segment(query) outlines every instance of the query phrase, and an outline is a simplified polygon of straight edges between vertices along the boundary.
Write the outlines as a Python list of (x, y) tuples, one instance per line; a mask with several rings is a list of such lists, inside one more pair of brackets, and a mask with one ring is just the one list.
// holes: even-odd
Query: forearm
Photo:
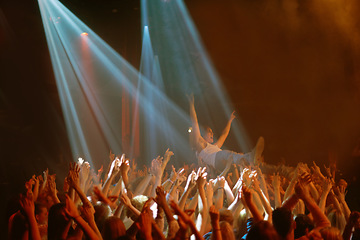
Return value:
[(32, 215), (28, 216), (29, 229), (31, 238), (33, 240), (41, 240), (41, 238), (38, 226), (36, 221), (35, 216), (34, 214), (30, 214)]
[(116, 208), (115, 212), (114, 212), (113, 216), (120, 218), (123, 208), (123, 204), (119, 203), (117, 207)]
[(144, 178), (138, 185), (133, 193), (135, 196), (139, 195), (143, 195), (143, 194), (145, 190), (149, 184), (150, 180), (151, 182), (152, 175), (149, 174), (144, 177)]
[(331, 225), (329, 221), (325, 215), (316, 204), (314, 200), (309, 197), (304, 197), (306, 198), (302, 198), (306, 206), (312, 215), (314, 219), (315, 226), (318, 227), (330, 227)]
[(74, 218), (74, 219), (78, 225), (80, 225), (84, 232), (86, 236), (90, 239), (95, 240), (102, 239), (100, 235), (100, 238), (97, 234), (90, 226), (81, 216), (78, 216)]
[(284, 201), (282, 205), (283, 208), (286, 208), (290, 210), (291, 211), (293, 210), (297, 203), (298, 203), (299, 199), (296, 194), (293, 194), (285, 200)]
[[(269, 195), (266, 182), (262, 173), (258, 178), (260, 183), (260, 187), (263, 192), (264, 193), (266, 198), (270, 200)], [(280, 195), (280, 190), (279, 193)]]
[(216, 193), (214, 199), (215, 199), (214, 204), (216, 209), (221, 209), (223, 207), (224, 195), (224, 189), (223, 187), (216, 189)]
[(234, 196), (229, 185), (227, 181), (225, 181), (224, 189), (226, 197), (228, 204), (231, 204), (234, 200)]
[(224, 143), (230, 131), (232, 120), (233, 119), (230, 119), (222, 132), (216, 144), (217, 146), (221, 148), (221, 147)]
[(163, 186), (164, 191), (169, 192), (169, 190), (170, 190), (173, 183), (170, 179), (168, 179), (162, 184), (162, 188)]
[(125, 174), (120, 175), (123, 177), (121, 177), (124, 184), (127, 189), (129, 185), (129, 180), (128, 175), (124, 173)]
[(268, 200), (265, 196), (265, 195), (261, 190), (260, 188), (260, 192), (258, 192), (260, 199), (265, 210), (268, 216), (268, 219), (267, 219), (271, 224), (272, 220), (272, 209), (270, 204)]
[(274, 196), (275, 204), (275, 208), (281, 207), (282, 203), (281, 200), (280, 189), (278, 187), (274, 187)]
[(84, 192), (85, 192), (86, 184), (88, 179), (88, 175), (87, 177), (80, 177), (80, 185), (79, 183), (80, 189)]
[(91, 205), (90, 201), (88, 200), (86, 195), (84, 193), (77, 184), (76, 186), (75, 184), (74, 189), (76, 191), (80, 198), (83, 204), (86, 204)]
[(211, 222), (212, 228), (212, 233), (211, 238), (214, 240), (222, 240), (222, 238), (220, 226), (218, 221), (214, 222)]
[(192, 126), (195, 136), (197, 142), (200, 136), (201, 136), (196, 112), (195, 107), (193, 103), (190, 103), (190, 116), (192, 124)]
[(169, 193), (170, 199), (176, 199), (175, 203), (176, 202), (177, 204), (177, 199), (175, 198), (178, 185), (178, 183), (176, 179), (174, 183), (175, 184), (173, 184)]
[(189, 226), (191, 230), (195, 237), (195, 239), (199, 240), (203, 240), (203, 238), (201, 232), (198, 231), (194, 222), (192, 220), (189, 224)]
[(132, 205), (129, 205), (127, 206), (128, 208), (134, 215), (138, 217), (139, 215), (140, 217), (141, 212)]
[(285, 192), (283, 201), (286, 201), (287, 198), (291, 196), (294, 192), (294, 188), (297, 180), (294, 178), (293, 178), (290, 183)]
[(104, 184), (104, 185), (102, 189), (102, 193), (106, 196), (107, 196), (109, 188), (113, 180), (114, 176), (115, 175), (111, 174), (110, 177), (108, 177)]
[(149, 197), (153, 197), (153, 199), (156, 195), (156, 188), (159, 186), (161, 186), (161, 184), (162, 172), (159, 176), (155, 176), (154, 186), (153, 184)]
[(123, 181), (122, 177), (120, 177), (119, 180), (113, 189), (111, 195), (113, 196), (117, 196), (122, 192), (124, 184)]
[[(155, 237), (155, 239), (165, 240), (165, 237), (160, 229), (156, 223), (154, 219), (152, 219), (152, 232), (154, 233)], [(151, 236), (152, 234), (150, 233), (151, 238), (153, 236)], [(148, 237), (145, 239), (149, 239)]]
[(319, 205), (320, 210), (324, 213), (325, 213), (326, 200), (329, 192), (327, 191), (323, 191), (323, 192), (320, 198)]
[(340, 203), (343, 208), (343, 211), (346, 219), (348, 219), (351, 213), (351, 211), (347, 204), (345, 200), (341, 200)]
[(164, 204), (160, 207), (162, 207), (164, 211), (164, 213), (168, 222), (170, 222), (174, 220), (175, 220), (173, 216), (173, 214), (171, 210), (168, 205), (169, 204)]
[(249, 201), (248, 203), (247, 201), (247, 206), (253, 217), (255, 222), (258, 222), (263, 220), (263, 217), (260, 212), (256, 206), (253, 201)]
[(179, 204), (178, 204), (180, 209), (183, 210), (184, 210), (184, 209), (186, 202), (187, 199), (191, 190), (192, 189), (186, 189), (182, 195), (180, 199)]
[(203, 188), (198, 188), (200, 198), (201, 202), (201, 206), (199, 203), (199, 211), (202, 212), (207, 211), (208, 208), (207, 203), (205, 192)]
[(195, 210), (197, 206), (198, 202), (198, 193), (199, 195), (198, 190), (196, 193), (190, 201), (190, 202), (187, 208), (190, 209)]
[(312, 182), (311, 183), (310, 181), (309, 186), (310, 193), (313, 198), (316, 202), (319, 200), (319, 193), (316, 188)]
[(56, 189), (52, 194), (51, 196), (54, 202), (54, 204), (60, 203), (60, 201), (58, 197), (57, 196)]
[(96, 233), (100, 240), (101, 238), (102, 240), (102, 236), (97, 226), (95, 221), (94, 220), (93, 218), (92, 220), (88, 221), (89, 226), (90, 226), (95, 233)]

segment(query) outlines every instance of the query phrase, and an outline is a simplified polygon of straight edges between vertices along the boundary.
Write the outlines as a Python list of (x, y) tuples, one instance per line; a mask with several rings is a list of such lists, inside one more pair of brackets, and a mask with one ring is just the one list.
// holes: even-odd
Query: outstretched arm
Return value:
[(199, 142), (204, 139), (201, 137), (200, 130), (194, 104), (194, 97), (192, 93), (189, 97), (190, 111), (190, 116), (192, 124), (192, 128), (194, 136), (196, 147), (197, 148), (198, 148)]
[(225, 141), (229, 133), (231, 126), (232, 121), (235, 119), (235, 111), (233, 111), (227, 124), (223, 131), (218, 140), (215, 144), (216, 145), (220, 148), (221, 148)]

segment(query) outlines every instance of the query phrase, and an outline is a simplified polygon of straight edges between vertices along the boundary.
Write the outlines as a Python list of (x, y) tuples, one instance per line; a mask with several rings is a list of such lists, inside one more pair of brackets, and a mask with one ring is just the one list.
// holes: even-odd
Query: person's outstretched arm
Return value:
[(221, 148), (225, 141), (229, 133), (231, 126), (232, 121), (235, 119), (235, 111), (233, 111), (227, 124), (223, 131), (218, 140), (215, 144), (216, 145), (220, 148)]
[(80, 215), (74, 203), (67, 194), (66, 196), (66, 206), (65, 210), (66, 214), (74, 220), (75, 220), (78, 225), (82, 228), (85, 234), (89, 239), (94, 240), (102, 239), (101, 236), (97, 235), (97, 234), (91, 227)]
[(205, 141), (202, 137), (200, 132), (200, 128), (199, 125), (195, 108), (194, 103), (194, 97), (192, 93), (189, 97), (190, 111), (190, 116), (192, 124), (192, 128), (194, 136), (196, 146), (197, 150), (199, 147), (200, 141)]
[(295, 187), (295, 191), (297, 195), (300, 199), (304, 201), (305, 205), (312, 215), (314, 219), (315, 227), (319, 230), (326, 227), (330, 227), (331, 225), (325, 214), (324, 214), (310, 195), (301, 182), (298, 182)]
[(30, 230), (29, 239), (37, 240), (39, 240), (41, 239), (39, 230), (35, 217), (35, 210), (34, 203), (33, 199), (30, 199), (26, 197), (22, 197), (21, 201), (20, 199), (20, 204), (25, 213), (29, 226), (29, 232)]
[(211, 239), (216, 240), (222, 240), (221, 230), (220, 228), (219, 219), (220, 217), (219, 212), (214, 205), (209, 208), (210, 219), (211, 219), (212, 230), (212, 234)]

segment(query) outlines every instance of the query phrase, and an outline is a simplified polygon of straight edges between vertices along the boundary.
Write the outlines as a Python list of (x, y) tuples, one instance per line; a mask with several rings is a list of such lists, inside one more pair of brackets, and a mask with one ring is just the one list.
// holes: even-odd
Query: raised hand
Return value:
[(94, 208), (91, 204), (87, 205), (88, 204), (84, 205), (83, 204), (82, 211), (82, 215), (87, 222), (94, 221), (95, 221), (94, 218), (95, 209)]
[(213, 181), (211, 178), (207, 184), (206, 183), (206, 188), (205, 190), (206, 196), (213, 196), (214, 192)]
[(345, 200), (345, 196), (347, 192), (346, 191), (345, 186), (341, 185), (343, 186), (337, 186), (338, 191), (336, 191), (337, 196), (340, 202), (344, 202)]
[(121, 162), (119, 158), (116, 158), (113, 163), (114, 163), (111, 173), (113, 177), (114, 175), (114, 177), (120, 172)]
[(56, 195), (57, 193), (56, 184), (55, 179), (51, 178), (49, 178), (48, 184), (50, 192), (52, 195)]
[(295, 192), (298, 197), (303, 200), (305, 199), (309, 199), (310, 197), (308, 190), (307, 190), (303, 184), (299, 181), (295, 186)]
[(235, 110), (234, 110), (231, 115), (230, 118), (231, 121), (235, 119), (236, 118), (235, 114)]
[(90, 166), (89, 162), (87, 162), (85, 161), (84, 163), (80, 165), (80, 171), (79, 175), (82, 182), (83, 183), (85, 183), (89, 176), (90, 172)]
[(130, 169), (130, 164), (129, 159), (122, 158), (122, 161), (120, 165), (120, 171), (122, 176), (123, 176), (127, 175)]
[(246, 168), (244, 168), (241, 175), (241, 179), (243, 183), (247, 186), (249, 186), (251, 182), (250, 175), (251, 172), (250, 169)]
[(162, 163), (162, 159), (159, 155), (157, 158), (152, 160), (151, 167), (151, 171), (150, 169), (151, 174), (155, 175), (156, 176), (160, 176), (162, 172), (162, 168), (161, 167)]
[(70, 186), (74, 188), (74, 187), (79, 185), (79, 178), (80, 168), (78, 164), (74, 163), (73, 163), (71, 164), (70, 165), (70, 169), (67, 178), (66, 177), (67, 182), (69, 185)]
[(218, 175), (217, 180), (217, 181), (215, 185), (215, 188), (224, 188), (226, 180), (225, 181), (225, 177), (221, 176), (220, 178)]
[(277, 173), (273, 175), (272, 186), (273, 184), (274, 189), (277, 188), (275, 189), (280, 189), (281, 182), (280, 179), (279, 173)]
[(35, 214), (35, 210), (34, 203), (32, 199), (32, 198), (27, 197), (23, 196), (22, 196), (20, 200), (20, 204), (25, 213), (28, 217), (34, 216)]
[(158, 205), (162, 207), (166, 205), (167, 204), (166, 199), (165, 193), (163, 187), (158, 186), (156, 189), (156, 194), (155, 201)]
[(244, 185), (242, 185), (240, 194), (243, 199), (248, 206), (251, 201), (252, 203), (252, 194), (250, 190)]
[(253, 189), (257, 192), (261, 192), (260, 184), (258, 179), (256, 178), (252, 178), (252, 183), (251, 185)]
[(165, 153), (164, 156), (164, 161), (162, 163), (162, 169), (166, 169), (165, 168), (171, 157), (172, 156), (175, 154), (173, 152), (168, 149), (170, 148), (168, 148)]
[(333, 177), (331, 171), (330, 166), (328, 167), (326, 167), (325, 163), (324, 166), (324, 167), (326, 174), (329, 178), (333, 178), (334, 176)]
[(196, 173), (193, 171), (189, 174), (186, 185), (185, 190), (190, 189), (191, 189), (196, 186)]
[(326, 193), (326, 194), (329, 193), (333, 185), (330, 179), (329, 178), (325, 178), (322, 183), (322, 188), (323, 194)]
[(130, 198), (126, 195), (128, 194), (123, 193), (121, 196), (120, 200), (124, 205), (128, 207), (132, 205), (131, 202)]
[(207, 174), (206, 169), (206, 167), (202, 168), (201, 167), (198, 169), (196, 181), (198, 188), (204, 188), (206, 181)]
[(323, 174), (322, 174), (320, 169), (313, 160), (313, 167), (311, 168), (314, 174), (321, 178), (323, 181), (324, 177)]
[(307, 185), (312, 181), (311, 178), (310, 174), (304, 172), (300, 177), (299, 180), (305, 187)]
[(64, 210), (65, 210), (65, 212), (68, 216), (72, 218), (76, 218), (76, 217), (80, 216), (80, 215), (77, 208), (75, 204), (68, 195), (64, 195), (66, 196), (66, 206)]
[(217, 223), (219, 222), (220, 216), (219, 212), (213, 204), (212, 206), (210, 206), (209, 210), (210, 218), (212, 223)]

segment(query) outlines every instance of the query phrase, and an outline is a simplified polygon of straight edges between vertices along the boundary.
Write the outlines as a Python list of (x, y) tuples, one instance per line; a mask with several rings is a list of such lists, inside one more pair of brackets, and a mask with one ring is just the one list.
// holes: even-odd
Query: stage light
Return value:
[[(151, 47), (158, 57), (159, 66), (163, 80), (164, 88), (169, 90), (165, 93), (170, 96), (178, 96), (185, 97), (185, 94), (194, 93), (196, 101), (198, 114), (205, 120), (205, 124), (212, 126), (220, 126), (217, 130), (220, 132), (231, 114), (234, 109), (218, 74), (209, 57), (203, 45), (200, 37), (190, 15), (187, 10), (184, 1), (155, 1), (141, 0), (141, 9), (142, 25), (148, 29), (148, 34), (151, 41)], [(234, 132), (235, 142), (234, 147), (240, 147), (240, 149), (233, 149), (241, 152), (248, 151), (251, 144), (244, 129), (239, 118), (232, 125), (232, 132)], [(224, 124), (218, 124), (222, 121)]]
[[(187, 126), (191, 123), (187, 114), (162, 91), (152, 80), (161, 77), (157, 57), (152, 55), (149, 47), (149, 56), (153, 56), (152, 64), (147, 64), (143, 72), (150, 75), (145, 76), (140, 73), (65, 7), (62, 3), (56, 0), (38, 0), (55, 76), (72, 151), (74, 156), (84, 156), (92, 165), (101, 166), (110, 149), (117, 153), (122, 153), (126, 147), (123, 139), (128, 139), (129, 144), (135, 142), (135, 135), (140, 133), (138, 128), (134, 127), (140, 116), (148, 118), (140, 118), (140, 130), (148, 124), (152, 127), (157, 139), (162, 139), (154, 151), (158, 155), (169, 146), (180, 157), (188, 158), (187, 138), (182, 133), (183, 125)], [(142, 143), (150, 145), (155, 139), (147, 139)], [(92, 38), (79, 38), (84, 33), (90, 34)], [(54, 24), (58, 16), (61, 16), (61, 24)], [(128, 106), (127, 111), (122, 111), (124, 106)], [(146, 156), (150, 160), (155, 156)], [(130, 102), (122, 105), (125, 100)], [(95, 163), (93, 159), (98, 159)]]
[(88, 36), (88, 33), (84, 32), (80, 34), (83, 36)]
[(191, 133), (192, 131), (192, 127), (189, 127), (188, 129), (188, 133)]

